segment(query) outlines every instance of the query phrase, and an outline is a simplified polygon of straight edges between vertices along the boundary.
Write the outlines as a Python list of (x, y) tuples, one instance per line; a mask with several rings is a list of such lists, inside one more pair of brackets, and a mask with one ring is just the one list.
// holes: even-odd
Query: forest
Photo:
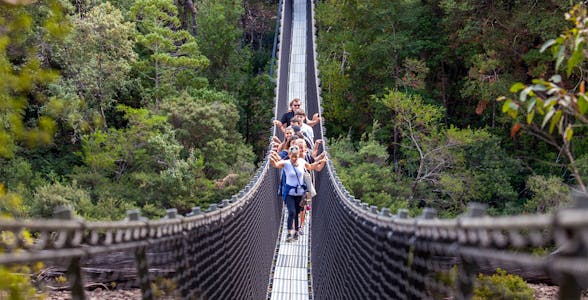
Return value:
[(389, 1), (368, 0), (364, 1), (320, 1), (316, 7), (318, 56), (327, 131), (330, 135), (331, 153), (341, 179), (356, 197), (381, 207), (408, 208), (414, 216), (425, 206), (435, 208), (441, 216), (452, 217), (462, 213), (471, 200), (487, 204), (490, 214), (546, 213), (570, 203), (573, 191), (586, 192), (585, 183), (588, 178), (588, 146), (585, 139), (587, 101), (584, 93), (586, 45), (586, 7), (574, 1), (479, 1), (467, 0)]
[(274, 84), (267, 71), (271, 59), (278, 1), (188, 0), (89, 1), (43, 0), (32, 2), (0, 1), (0, 99), (0, 119), (4, 125), (0, 129), (0, 212), (18, 217), (51, 218), (55, 207), (63, 205), (72, 207), (76, 214), (90, 220), (122, 220), (128, 209), (137, 208), (150, 218), (163, 216), (166, 208), (177, 208), (180, 213), (185, 213), (195, 206), (206, 206), (235, 194), (249, 181), (267, 144), (274, 103)]
[[(91, 220), (121, 220), (128, 209), (139, 208), (146, 217), (161, 217), (167, 208), (176, 207), (180, 213), (228, 198), (246, 184), (265, 154), (273, 115), (275, 79), (269, 76), (278, 0), (124, 0), (102, 1), (42, 0), (38, 1), (0, 0), (0, 179), (0, 213), (17, 217), (50, 218), (56, 205), (70, 205), (78, 215)], [(377, 0), (327, 0), (316, 2), (317, 47), (322, 93), (323, 118), (328, 134), (329, 153), (345, 186), (359, 199), (380, 207), (407, 208), (415, 215), (425, 206), (436, 208), (444, 217), (460, 215), (471, 200), (488, 204), (490, 214), (545, 213), (570, 202), (572, 190), (584, 191), (588, 173), (588, 149), (584, 136), (588, 103), (584, 90), (586, 8), (571, 1)]]

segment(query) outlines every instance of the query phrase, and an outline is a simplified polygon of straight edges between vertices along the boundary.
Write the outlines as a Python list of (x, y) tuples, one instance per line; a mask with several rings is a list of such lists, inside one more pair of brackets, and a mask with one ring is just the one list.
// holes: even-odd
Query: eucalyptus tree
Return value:
[(198, 86), (202, 87), (206, 84), (201, 75), (202, 70), (207, 67), (209, 60), (201, 54), (196, 40), (188, 31), (181, 29), (181, 23), (178, 17), (177, 8), (171, 0), (138, 0), (131, 8), (131, 17), (136, 23), (138, 31), (137, 41), (141, 47), (141, 58), (137, 64), (137, 68), (145, 80), (149, 82), (147, 99), (158, 108), (162, 99), (168, 95), (173, 95), (180, 91), (190, 87)]

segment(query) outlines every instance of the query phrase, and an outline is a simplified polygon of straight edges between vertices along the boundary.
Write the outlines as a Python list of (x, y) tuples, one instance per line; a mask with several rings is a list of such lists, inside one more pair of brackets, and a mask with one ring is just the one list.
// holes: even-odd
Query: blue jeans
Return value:
[[(292, 230), (293, 229), (298, 230), (299, 224), (298, 214), (300, 213), (301, 209), (300, 204), (302, 197), (303, 196), (296, 196), (288, 195), (285, 203), (288, 211), (287, 226), (288, 230)], [(292, 228), (293, 222), (294, 220), (294, 228)]]

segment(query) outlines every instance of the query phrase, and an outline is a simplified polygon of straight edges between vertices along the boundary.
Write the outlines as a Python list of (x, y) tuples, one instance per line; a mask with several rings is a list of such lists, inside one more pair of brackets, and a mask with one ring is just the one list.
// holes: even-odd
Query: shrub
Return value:
[(85, 214), (87, 210), (93, 206), (91, 202), (89, 194), (84, 190), (79, 188), (74, 185), (64, 185), (60, 183), (55, 183), (50, 185), (41, 186), (36, 189), (31, 206), (30, 211), (31, 217), (38, 218), (52, 218), (55, 208), (59, 206), (69, 206), (77, 213), (81, 215)]
[(479, 274), (477, 279), (476, 286), (474, 293), (474, 300), (492, 299), (493, 300), (524, 300), (528, 299), (530, 300), (534, 299), (534, 292), (519, 275), (508, 274), (505, 270), (499, 268), (495, 271), (498, 273), (491, 275), (487, 275)]

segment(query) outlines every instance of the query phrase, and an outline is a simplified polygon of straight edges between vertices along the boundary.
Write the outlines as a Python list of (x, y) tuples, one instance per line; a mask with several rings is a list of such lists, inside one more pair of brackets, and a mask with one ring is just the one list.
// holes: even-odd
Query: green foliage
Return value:
[(2, 6), (0, 13), (0, 77), (2, 81), (0, 85), (0, 124), (0, 158), (10, 158), (14, 156), (18, 145), (22, 143), (30, 148), (51, 143), (55, 129), (55, 122), (51, 118), (39, 114), (33, 118), (25, 117), (26, 110), (30, 109), (29, 105), (37, 105), (43, 103), (47, 97), (37, 91), (57, 78), (57, 73), (43, 65), (37, 44), (46, 42), (51, 39), (56, 39), (63, 35), (67, 27), (63, 22), (62, 8), (57, 1), (44, 1), (30, 6)]
[(181, 23), (178, 17), (177, 8), (171, 0), (138, 0), (131, 8), (131, 18), (136, 22), (139, 33), (136, 40), (144, 48), (142, 58), (136, 66), (145, 81), (149, 82), (149, 86), (143, 86), (151, 91), (144, 97), (158, 108), (164, 96), (177, 94), (176, 90), (181, 91), (191, 86), (202, 86), (204, 80), (199, 76), (199, 72), (208, 65), (209, 61), (206, 57), (202, 55), (196, 40), (188, 31), (181, 29)]
[(244, 137), (247, 144), (252, 145), (257, 159), (259, 160), (263, 159), (264, 153), (267, 148), (267, 134), (269, 131), (269, 121), (273, 117), (274, 109), (274, 84), (269, 76), (265, 75), (259, 75), (249, 79), (239, 90), (239, 94), (237, 97), (237, 102), (239, 113), (239, 120), (238, 125), (239, 131)]
[[(510, 92), (519, 96), (511, 98), (502, 96), (496, 100), (503, 101), (502, 111), (517, 121), (510, 132), (513, 136), (523, 127), (536, 137), (553, 146), (558, 152), (563, 153), (569, 163), (568, 167), (572, 172), (580, 190), (586, 192), (586, 186), (575, 159), (574, 147), (571, 146), (572, 138), (579, 133), (581, 140), (584, 129), (588, 124), (588, 98), (585, 94), (584, 81), (578, 82), (579, 89), (566, 90), (565, 86), (574, 84), (564, 82), (560, 74), (555, 74), (547, 80), (540, 78), (533, 79), (531, 84), (516, 83), (511, 86)], [(566, 66), (566, 74), (569, 78), (573, 70), (582, 68), (586, 55), (584, 51), (586, 47), (584, 42), (585, 36), (585, 26), (588, 16), (585, 4), (575, 5), (565, 17), (574, 23), (575, 27), (566, 31), (556, 39), (549, 40), (542, 46), (541, 51), (550, 49), (556, 64), (555, 69), (557, 72), (561, 65)], [(573, 81), (575, 76), (567, 79)]]
[(393, 173), (393, 169), (388, 165), (387, 160), (388, 155), (384, 146), (375, 141), (372, 136), (365, 136), (363, 141), (360, 142), (356, 150), (349, 137), (338, 139), (330, 145), (330, 153), (332, 161), (338, 169), (338, 174), (341, 180), (354, 196), (366, 202), (379, 207), (387, 207), (394, 211), (400, 208), (407, 208), (409, 203), (404, 200), (400, 200), (404, 197), (408, 197), (410, 191), (406, 189), (407, 183), (402, 178)]
[(570, 193), (570, 188), (562, 182), (560, 178), (552, 176), (548, 177), (537, 175), (527, 178), (527, 186), (533, 197), (525, 203), (524, 212), (529, 213), (548, 213), (553, 211), (560, 207), (569, 205), (572, 201)]
[[(63, 79), (60, 84), (61, 92), (80, 112), (73, 111), (65, 115), (74, 118), (74, 122), (83, 122), (83, 125), (72, 124), (73, 129), (79, 126), (107, 127), (106, 111), (110, 110), (117, 101), (116, 95), (128, 78), (132, 63), (137, 56), (133, 49), (135, 39), (134, 24), (125, 21), (120, 11), (108, 2), (93, 7), (85, 16), (71, 16), (73, 28), (72, 33), (61, 43), (54, 46), (53, 59), (62, 66)], [(62, 104), (62, 111), (67, 104)]]
[(13, 159), (5, 160), (0, 159), (0, 181), (2, 181), (9, 190), (21, 196), (26, 204), (32, 197), (32, 195), (35, 188), (45, 183), (45, 181), (41, 178), (41, 174), (33, 170), (32, 165), (27, 161), (20, 157), (18, 157)]
[(74, 211), (76, 213), (82, 216), (89, 210), (92, 205), (89, 194), (85, 190), (78, 188), (75, 184), (71, 185), (64, 185), (60, 183), (55, 183), (49, 185), (41, 186), (36, 189), (31, 205), (30, 210), (31, 217), (38, 218), (52, 218), (57, 207), (62, 206), (71, 207)]
[(325, 118), (329, 120), (328, 131), (337, 136), (345, 135), (349, 126), (355, 140), (371, 122), (370, 117), (373, 112), (373, 103), (370, 99), (370, 95), (381, 93), (388, 87), (403, 83), (403, 77), (406, 84), (411, 85), (416, 82), (410, 80), (410, 67), (403, 71), (401, 64), (411, 53), (417, 53), (425, 45), (413, 43), (415, 37), (427, 35), (414, 23), (420, 23), (421, 17), (426, 13), (416, 1), (391, 2), (387, 1), (369, 0), (371, 1), (326, 1), (318, 3), (316, 10), (317, 23), (320, 33), (318, 37), (319, 66), (323, 85), (323, 103), (325, 110)]
[(9, 300), (18, 300), (41, 299), (45, 298), (37, 293), (36, 289), (30, 284), (30, 278), (22, 274), (30, 272), (26, 267), (20, 267), (8, 268), (4, 266), (0, 266), (0, 276), (2, 279), (0, 282), (0, 295), (7, 296)]
[(4, 185), (5, 184), (0, 183), (0, 218), (13, 217), (22, 217), (25, 212), (22, 205), (22, 200), (17, 194), (9, 192)]
[(197, 20), (198, 33), (197, 38), (203, 54), (210, 60), (210, 66), (207, 77), (211, 79), (215, 87), (237, 92), (242, 83), (244, 75), (241, 71), (247, 61), (250, 54), (246, 48), (239, 47), (240, 39), (243, 33), (239, 27), (240, 17), (243, 13), (243, 1), (227, 0), (203, 0), (197, 2), (197, 8), (199, 12)]
[(478, 275), (473, 299), (480, 300), (488, 299), (499, 300), (515, 300), (534, 299), (534, 292), (519, 275), (508, 274), (505, 270), (498, 268), (495, 274), (489, 276), (481, 274)]
[(192, 91), (192, 95), (185, 93), (176, 98), (170, 99), (162, 106), (162, 110), (167, 112), (170, 121), (177, 130), (180, 143), (187, 149), (198, 149), (206, 157), (205, 164), (205, 172), (209, 178), (214, 178), (230, 172), (242, 173), (251, 171), (254, 167), (249, 163), (253, 158), (250, 147), (246, 146), (240, 134), (236, 133), (236, 128), (238, 117), (237, 109), (234, 103), (234, 99), (225, 93), (206, 90)]

